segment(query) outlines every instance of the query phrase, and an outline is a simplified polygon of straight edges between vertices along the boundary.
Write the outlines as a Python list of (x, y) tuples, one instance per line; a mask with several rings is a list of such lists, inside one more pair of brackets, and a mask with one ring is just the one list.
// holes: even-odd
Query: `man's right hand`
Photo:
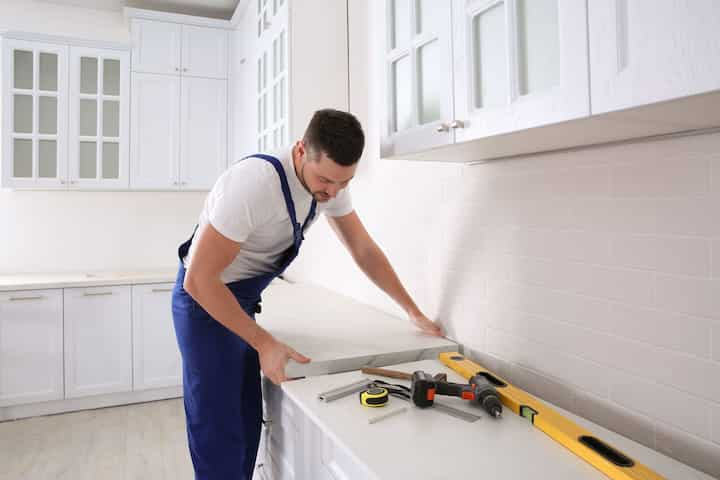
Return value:
[(263, 374), (271, 380), (274, 384), (278, 385), (282, 382), (287, 380), (285, 373), (285, 366), (290, 358), (302, 364), (310, 363), (311, 359), (297, 352), (289, 346), (271, 337), (258, 349), (260, 365)]

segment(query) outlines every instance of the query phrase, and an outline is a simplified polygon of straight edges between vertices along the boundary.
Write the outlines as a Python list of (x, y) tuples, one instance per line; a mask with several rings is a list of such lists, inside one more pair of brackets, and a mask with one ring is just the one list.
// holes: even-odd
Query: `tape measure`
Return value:
[(383, 407), (388, 403), (389, 399), (389, 393), (387, 389), (380, 387), (374, 386), (360, 392), (359, 396), (361, 404), (368, 407)]

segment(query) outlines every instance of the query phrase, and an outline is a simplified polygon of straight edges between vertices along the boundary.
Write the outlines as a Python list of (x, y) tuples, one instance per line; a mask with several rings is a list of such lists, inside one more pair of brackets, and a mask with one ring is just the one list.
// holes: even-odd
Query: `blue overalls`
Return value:
[[(183, 288), (185, 270), (182, 259), (187, 255), (193, 236), (178, 248), (180, 264), (172, 299), (172, 310), (176, 334), (183, 362), (183, 386), (188, 442), (196, 480), (251, 480), (259, 443), (262, 418), (262, 399), (258, 353), (241, 338), (211, 317)], [(277, 158), (259, 154), (254, 156), (272, 163), (280, 179), (282, 190), (294, 233), (293, 245), (285, 251), (275, 271), (226, 284), (244, 310), (253, 320), (259, 311), (262, 292), (275, 277), (281, 274), (296, 257), (303, 239), (303, 232), (315, 215), (316, 201), (312, 201), (309, 214), (302, 226), (297, 222), (295, 209), (284, 168)]]

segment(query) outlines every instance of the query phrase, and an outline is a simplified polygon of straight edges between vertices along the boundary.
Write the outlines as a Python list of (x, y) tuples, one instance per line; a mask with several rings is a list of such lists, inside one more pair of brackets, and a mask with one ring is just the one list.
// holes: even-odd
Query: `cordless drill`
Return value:
[(433, 405), (435, 395), (441, 395), (457, 397), (476, 402), (493, 417), (500, 417), (502, 412), (502, 405), (493, 385), (483, 375), (476, 375), (470, 378), (469, 383), (465, 384), (446, 382), (446, 375), (440, 374), (433, 376), (421, 370), (412, 373), (411, 397), (415, 405), (423, 408)]

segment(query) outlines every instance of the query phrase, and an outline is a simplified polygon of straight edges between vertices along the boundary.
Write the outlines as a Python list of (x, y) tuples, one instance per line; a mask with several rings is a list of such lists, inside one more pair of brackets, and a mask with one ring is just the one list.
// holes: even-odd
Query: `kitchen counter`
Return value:
[[(506, 479), (527, 479), (534, 478), (607, 480), (606, 476), (532, 426), (529, 422), (506, 409), (500, 420), (490, 418), (484, 411), (468, 402), (440, 396), (440, 402), (483, 416), (480, 420), (470, 423), (439, 412), (415, 407), (405, 401), (392, 397), (388, 406), (378, 409), (365, 408), (360, 405), (356, 394), (328, 403), (317, 400), (317, 393), (351, 383), (364, 377), (379, 378), (355, 372), (346, 373), (310, 378), (282, 383), (282, 391), (302, 413), (328, 437), (356, 467), (379, 479), (410, 478), (421, 479), (479, 478)], [(560, 412), (612, 445), (669, 479), (698, 480), (712, 480), (707, 475), (562, 409), (554, 407)], [(388, 367), (410, 373), (418, 368), (432, 373), (446, 372), (449, 381), (464, 382), (463, 378), (436, 360), (425, 360)], [(408, 407), (408, 411), (375, 424), (368, 424), (369, 418), (403, 406)], [(408, 381), (384, 379), (389, 382), (409, 385)]]
[(4, 274), (0, 276), (0, 292), (26, 290), (33, 290), (63, 288), (104, 286), (161, 283), (174, 282), (177, 273), (176, 269), (157, 270), (120, 272), (104, 271), (82, 272), (52, 273)]

